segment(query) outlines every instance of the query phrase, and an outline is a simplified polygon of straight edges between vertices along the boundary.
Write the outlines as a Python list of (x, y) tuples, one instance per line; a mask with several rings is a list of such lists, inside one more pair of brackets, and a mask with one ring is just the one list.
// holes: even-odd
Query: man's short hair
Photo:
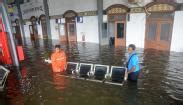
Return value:
[(133, 44), (131, 44), (127, 47), (130, 48), (131, 46), (132, 50), (136, 50), (136, 46)]
[(59, 48), (60, 49), (61, 48), (60, 45), (55, 45), (55, 48)]

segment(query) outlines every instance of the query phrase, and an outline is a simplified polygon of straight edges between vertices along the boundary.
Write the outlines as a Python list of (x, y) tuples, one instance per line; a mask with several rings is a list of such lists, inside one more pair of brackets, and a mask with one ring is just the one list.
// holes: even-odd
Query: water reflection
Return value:
[[(182, 67), (183, 59), (183, 53), (172, 53), (164, 52), (153, 50), (149, 50), (137, 49), (137, 52), (139, 55), (140, 60), (143, 64), (143, 70), (144, 76), (140, 78), (137, 84), (129, 82), (124, 86), (122, 87), (103, 84), (71, 79), (62, 77), (57, 74), (52, 73), (51, 65), (43, 62), (44, 59), (50, 57), (52, 51), (55, 44), (59, 43), (59, 41), (55, 41), (49, 42), (40, 41), (40, 46), (36, 47), (32, 46), (31, 43), (25, 47), (26, 59), (22, 64), (22, 70), (20, 70), (20, 73), (15, 72), (14, 74), (22, 75), (18, 77), (10, 75), (8, 79), (7, 86), (7, 92), (0, 94), (0, 104), (9, 104), (20, 103), (20, 105), (23, 103), (27, 105), (38, 105), (42, 104), (55, 105), (61, 104), (68, 105), (82, 105), (86, 104), (91, 105), (118, 105), (122, 104), (135, 105), (151, 105), (158, 104), (156, 105), (169, 104), (182, 104), (183, 96), (183, 77), (182, 79), (183, 71), (183, 65)], [(121, 47), (116, 48), (107, 46), (99, 46), (98, 44), (84, 43), (61, 43), (61, 47), (65, 50), (67, 55), (68, 61), (79, 62), (85, 62), (99, 64), (111, 65), (115, 65), (119, 66), (122, 65), (126, 58), (125, 57), (127, 54), (125, 48)]]
[[(8, 98), (8, 102), (5, 102), (1, 104), (16, 105), (24, 105), (23, 96), (23, 94), (21, 90), (21, 82), (20, 84), (21, 79), (19, 79), (19, 75), (17, 74), (20, 74), (15, 71), (11, 71), (11, 72), (8, 77), (7, 84), (5, 85), (7, 85), (6, 89), (4, 93), (5, 97), (3, 97), (7, 100)], [(0, 94), (3, 95), (3, 93)]]
[(61, 73), (53, 73), (53, 82), (55, 89), (59, 90), (64, 91), (64, 89), (68, 86), (66, 86), (68, 83), (67, 78), (64, 77), (59, 74)]
[(21, 67), (21, 73), (20, 86), (22, 94), (28, 94), (31, 88), (31, 80), (29, 75), (28, 74), (27, 68), (25, 67)]
[[(148, 100), (146, 100), (147, 102), (145, 103), (153, 103), (167, 104), (167, 101), (162, 99), (166, 99), (167, 97), (165, 90), (163, 87), (162, 82), (165, 78), (164, 79), (165, 75), (164, 72), (166, 72), (166, 65), (168, 65), (169, 55), (169, 53), (167, 52), (163, 52), (155, 50), (144, 50), (144, 55), (143, 62), (145, 66), (144, 67), (144, 72), (145, 74), (143, 79), (142, 77), (143, 84), (140, 85), (140, 88), (143, 88), (142, 94), (147, 94), (148, 91), (148, 97), (152, 99)], [(147, 96), (143, 97), (140, 98), (146, 98)]]

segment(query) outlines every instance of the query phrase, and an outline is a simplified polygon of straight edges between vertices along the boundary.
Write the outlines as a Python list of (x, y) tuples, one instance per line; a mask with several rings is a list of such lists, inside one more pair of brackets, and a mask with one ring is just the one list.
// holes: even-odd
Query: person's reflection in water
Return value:
[(37, 39), (35, 38), (36, 39), (31, 39), (32, 46), (36, 48), (40, 47), (40, 43), (38, 37)]
[(61, 74), (57, 73), (53, 73), (53, 81), (55, 89), (60, 90), (64, 90), (65, 89), (67, 85), (67, 81), (65, 77), (59, 75)]
[(20, 82), (21, 90), (22, 94), (27, 94), (31, 88), (31, 80), (28, 75), (27, 68), (26, 67), (22, 67), (21, 72), (21, 78)]
[(126, 98), (125, 97), (126, 102), (124, 102), (128, 105), (139, 105), (138, 100), (139, 100), (138, 93), (139, 92), (138, 87), (138, 83), (133, 82), (129, 81), (131, 82), (128, 82), (128, 84), (126, 84), (124, 88), (125, 88), (124, 92), (125, 90), (125, 94), (124, 94)]

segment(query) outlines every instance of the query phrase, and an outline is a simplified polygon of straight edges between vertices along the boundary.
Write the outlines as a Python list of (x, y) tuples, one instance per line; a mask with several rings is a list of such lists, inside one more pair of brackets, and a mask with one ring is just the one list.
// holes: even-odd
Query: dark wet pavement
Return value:
[[(139, 55), (140, 60), (143, 64), (143, 76), (139, 79), (138, 83), (133, 83), (129, 82), (125, 85), (123, 87), (99, 83), (97, 83), (81, 80), (76, 80), (69, 78), (62, 77), (58, 74), (53, 74), (51, 68), (49, 64), (44, 63), (44, 59), (49, 57), (54, 47), (42, 44), (36, 47), (28, 44), (25, 48), (26, 59), (21, 65), (21, 70), (12, 70), (11, 74), (9, 75), (5, 92), (0, 92), (0, 105), (87, 105), (152, 105), (178, 105), (183, 103), (183, 53), (179, 53), (171, 52), (172, 53), (158, 51), (154, 50), (149, 50), (137, 49), (137, 52)], [(99, 64), (114, 65), (118, 66), (122, 65), (126, 55), (127, 55), (125, 48), (119, 47), (116, 48), (107, 46), (99, 46), (98, 44), (84, 43), (72, 43), (67, 46), (63, 43), (62, 47), (66, 52), (68, 56), (68, 61), (77, 62), (83, 62)], [(54, 43), (58, 43), (55, 40)]]

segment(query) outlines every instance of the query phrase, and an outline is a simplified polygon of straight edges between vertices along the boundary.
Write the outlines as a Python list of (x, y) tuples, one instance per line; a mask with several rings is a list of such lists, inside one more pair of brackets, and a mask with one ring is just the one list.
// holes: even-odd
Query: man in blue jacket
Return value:
[(130, 44), (128, 47), (128, 51), (129, 55), (127, 65), (126, 64), (128, 71), (128, 80), (135, 81), (135, 83), (138, 79), (138, 77), (140, 69), (139, 60), (137, 54), (135, 50), (136, 50), (136, 48), (134, 44)]

